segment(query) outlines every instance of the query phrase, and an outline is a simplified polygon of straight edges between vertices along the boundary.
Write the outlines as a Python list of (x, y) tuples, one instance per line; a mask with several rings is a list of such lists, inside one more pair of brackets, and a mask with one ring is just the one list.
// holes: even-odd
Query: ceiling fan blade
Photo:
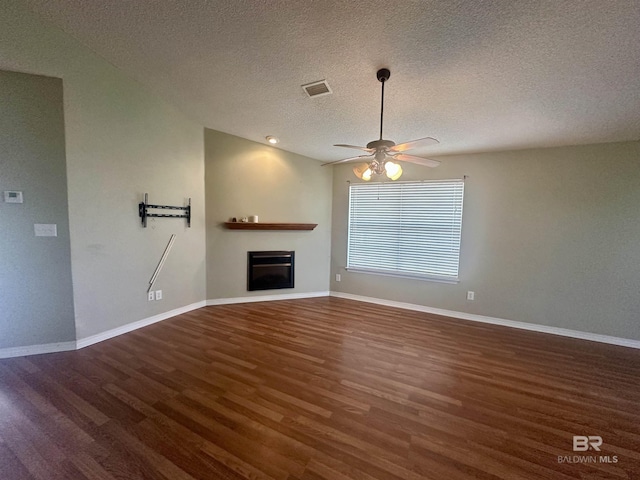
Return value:
[(356, 149), (368, 152), (372, 152), (375, 150), (370, 148), (358, 146), (343, 144), (334, 144), (334, 146), (346, 148)]
[(351, 157), (335, 161), (322, 164), (322, 166), (331, 165), (350, 162), (357, 161), (362, 161), (365, 159), (371, 159), (372, 155), (361, 155), (359, 156)]
[(397, 154), (390, 156), (395, 160), (408, 162), (430, 167), (437, 167), (441, 162), (436, 160), (424, 158), (406, 154)]
[(402, 152), (418, 147), (422, 147), (432, 145), (439, 144), (439, 141), (434, 138), (430, 137), (423, 138), (407, 142), (400, 144), (394, 146), (389, 149), (390, 152)]

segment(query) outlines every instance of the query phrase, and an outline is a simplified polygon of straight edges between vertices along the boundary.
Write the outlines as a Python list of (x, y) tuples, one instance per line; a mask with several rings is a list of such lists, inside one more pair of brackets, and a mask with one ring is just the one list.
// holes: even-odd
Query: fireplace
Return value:
[(247, 289), (250, 291), (289, 288), (294, 288), (294, 265), (295, 251), (254, 251), (248, 252), (247, 271)]

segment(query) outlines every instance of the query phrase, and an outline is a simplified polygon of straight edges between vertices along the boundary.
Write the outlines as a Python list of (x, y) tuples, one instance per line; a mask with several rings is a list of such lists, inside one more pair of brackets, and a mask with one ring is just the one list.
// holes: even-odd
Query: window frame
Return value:
[[(443, 283), (456, 284), (460, 282), (460, 271), (464, 201), (465, 179), (455, 179), (412, 181), (401, 182), (350, 183), (348, 197), (347, 240), (347, 258), (345, 269), (350, 272), (394, 277)], [(457, 251), (455, 275), (451, 274), (417, 273), (399, 270), (368, 268), (361, 265), (352, 265), (353, 248), (352, 241), (352, 217), (353, 213), (352, 208), (352, 196), (355, 189), (383, 188), (387, 186), (418, 185), (432, 185), (435, 184), (450, 184), (454, 195), (459, 196), (459, 203), (454, 206), (460, 211), (450, 215), (457, 227), (451, 227), (457, 231), (457, 241), (452, 244)], [(454, 205), (456, 199), (450, 199)], [(424, 235), (415, 237), (424, 239)], [(400, 248), (400, 241), (395, 244)], [(402, 230), (402, 224), (399, 229)]]

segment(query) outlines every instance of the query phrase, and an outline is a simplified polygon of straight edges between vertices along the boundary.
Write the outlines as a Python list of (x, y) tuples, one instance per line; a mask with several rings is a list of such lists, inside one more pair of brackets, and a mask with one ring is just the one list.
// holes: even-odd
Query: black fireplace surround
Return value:
[(278, 289), (289, 288), (294, 288), (294, 267), (295, 251), (249, 251), (247, 257), (247, 291)]

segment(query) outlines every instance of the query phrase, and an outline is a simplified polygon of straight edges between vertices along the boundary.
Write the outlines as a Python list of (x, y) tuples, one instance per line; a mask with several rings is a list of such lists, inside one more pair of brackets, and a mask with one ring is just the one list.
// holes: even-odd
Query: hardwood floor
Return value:
[[(206, 307), (78, 351), (0, 360), (0, 479), (212, 479), (342, 480), (453, 479), (640, 479), (640, 351), (567, 338), (468, 322), (330, 297), (312, 299)], [(602, 437), (601, 451), (573, 452), (573, 435)]]

